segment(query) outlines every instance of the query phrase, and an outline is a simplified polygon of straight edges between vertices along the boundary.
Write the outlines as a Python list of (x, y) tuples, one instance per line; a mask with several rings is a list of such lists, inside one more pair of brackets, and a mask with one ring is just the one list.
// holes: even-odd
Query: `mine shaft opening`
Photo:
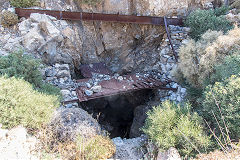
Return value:
[(134, 115), (138, 115), (135, 109), (139, 106), (147, 104), (150, 100), (154, 99), (156, 89), (164, 89), (169, 82), (161, 77), (163, 76), (158, 72), (154, 71), (145, 72), (141, 73), (130, 73), (125, 75), (121, 75), (110, 70), (108, 68), (104, 63), (93, 63), (91, 64), (83, 64), (79, 66), (79, 72), (75, 72), (80, 79), (76, 80), (77, 84), (76, 93), (77, 93), (80, 106), (90, 114), (98, 121), (104, 131), (105, 129), (110, 134), (110, 138), (118, 137), (127, 138), (132, 138), (136, 136), (136, 133), (140, 134), (139, 129), (143, 124), (138, 125), (138, 120), (142, 118)]
[(145, 104), (151, 98), (153, 98), (154, 94), (153, 90), (141, 90), (123, 94), (119, 95), (110, 96), (102, 98), (91, 100), (84, 102), (81, 103), (84, 110), (85, 110), (90, 114), (98, 121), (101, 126), (103, 130), (105, 130), (110, 134), (110, 138), (119, 137), (126, 138), (133, 137), (129, 134), (131, 134), (131, 130), (134, 117), (134, 111), (137, 106)]

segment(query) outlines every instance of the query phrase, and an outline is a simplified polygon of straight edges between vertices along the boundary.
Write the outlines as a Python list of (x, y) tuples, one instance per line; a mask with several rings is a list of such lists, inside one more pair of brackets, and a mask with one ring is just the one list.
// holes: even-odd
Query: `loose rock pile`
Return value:
[[(63, 101), (69, 101), (75, 99), (77, 99), (76, 90), (75, 92), (76, 87), (76, 83), (72, 80), (70, 70), (70, 68), (68, 64), (58, 64), (58, 63), (52, 66), (49, 66), (42, 71), (44, 76), (44, 80), (48, 83), (52, 84), (60, 88), (63, 97)], [(67, 107), (71, 107), (71, 105), (67, 105)], [(76, 106), (78, 105), (74, 103), (73, 105)]]

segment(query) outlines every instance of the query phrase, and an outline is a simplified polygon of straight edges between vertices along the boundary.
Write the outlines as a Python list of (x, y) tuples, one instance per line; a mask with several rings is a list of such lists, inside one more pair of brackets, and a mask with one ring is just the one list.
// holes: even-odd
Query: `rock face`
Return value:
[(97, 135), (97, 134), (101, 134), (101, 129), (99, 125), (96, 120), (91, 117), (88, 113), (80, 108), (60, 108), (56, 113), (50, 125), (51, 125), (54, 132), (58, 135), (59, 139), (60, 140), (67, 141), (65, 140), (70, 140), (74, 141), (77, 135), (80, 135), (85, 137), (86, 138)]
[[(142, 25), (132, 24), (127, 24), (100, 22), (91, 22), (83, 21), (73, 22), (61, 20), (56, 20), (54, 17), (33, 13), (30, 18), (22, 21), (18, 27), (21, 39), (16, 39), (19, 37), (10, 37), (3, 45), (6, 50), (11, 51), (15, 48), (21, 48), (21, 43), (28, 52), (41, 56), (47, 64), (62, 63), (66, 63), (76, 67), (78, 67), (80, 63), (88, 63), (104, 61), (110, 67), (112, 71), (122, 73), (137, 71), (147, 70), (157, 64), (161, 57), (159, 54), (159, 50), (165, 36), (165, 30), (163, 26)], [(189, 1), (183, 0), (161, 0), (157, 1), (153, 0), (148, 0), (144, 1), (140, 0), (133, 1), (127, 0), (102, 0), (101, 4), (91, 5), (81, 4), (71, 0), (41, 0), (41, 7), (43, 8), (50, 9), (93, 12), (122, 14), (126, 14), (161, 16), (185, 15), (190, 10), (196, 6), (200, 6), (212, 0)], [(16, 44), (11, 42), (18, 42)], [(14, 48), (8, 48), (11, 46)]]
[(202, 7), (207, 3), (215, 1), (213, 0), (157, 0), (159, 1), (153, 0), (133, 0), (135, 1), (129, 0), (103, 0), (96, 4), (91, 6), (84, 4), (83, 5), (80, 1), (78, 4), (74, 4), (73, 1), (71, 1), (61, 0), (57, 2), (57, 0), (44, 0), (45, 3), (42, 3), (42, 7), (50, 8), (54, 9), (75, 10), (80, 8), (84, 11), (92, 12), (112, 13), (127, 14), (148, 15), (157, 16), (162, 16), (169, 15), (167, 16), (180, 15), (186, 15), (188, 11), (196, 7)]
[(36, 146), (37, 142), (37, 139), (28, 135), (26, 129), (22, 127), (17, 127), (10, 130), (2, 129), (0, 127), (0, 156), (2, 160), (6, 160), (13, 159), (17, 160), (28, 159), (40, 159), (35, 155), (34, 154), (34, 150)]
[(137, 107), (136, 107), (134, 111), (134, 117), (133, 122), (131, 126), (130, 132), (130, 136), (131, 138), (136, 137), (142, 136), (140, 135), (143, 134), (143, 132), (139, 129), (142, 128), (144, 125), (145, 121), (147, 117), (147, 111), (149, 111), (152, 107), (148, 105), (141, 105)]

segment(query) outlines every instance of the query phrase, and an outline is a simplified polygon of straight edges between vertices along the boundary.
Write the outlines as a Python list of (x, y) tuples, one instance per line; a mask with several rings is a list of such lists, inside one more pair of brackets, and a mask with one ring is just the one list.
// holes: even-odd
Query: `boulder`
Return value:
[(123, 139), (119, 137), (113, 138), (112, 140), (113, 142), (116, 146), (116, 152), (113, 158), (115, 159), (126, 160), (138, 160), (143, 158), (143, 153), (140, 149), (146, 141), (146, 137), (142, 136), (140, 137), (129, 139)]
[(5, 40), (7, 41), (3, 48), (4, 49), (7, 51), (11, 52), (18, 51), (23, 48), (21, 44), (20, 44), (22, 40), (22, 37), (10, 38), (9, 36), (9, 38)]
[(1, 49), (0, 50), (0, 56), (6, 56), (10, 54), (5, 51)]
[(101, 92), (102, 88), (101, 85), (95, 85), (97, 86), (93, 86), (91, 89), (92, 91), (96, 93)]
[(181, 160), (181, 157), (176, 148), (171, 147), (170, 149), (164, 152), (159, 152), (157, 158), (157, 160)]
[(45, 41), (44, 37), (40, 34), (40, 31), (38, 27), (35, 27), (31, 29), (23, 38), (23, 44), (26, 49), (31, 52), (37, 50)]
[(37, 143), (37, 139), (27, 134), (27, 130), (23, 127), (19, 126), (10, 130), (6, 130), (0, 129), (0, 154), (1, 160), (6, 160), (13, 159), (17, 160), (26, 159), (39, 159), (33, 152), (35, 148)]
[(78, 135), (80, 135), (86, 138), (101, 134), (101, 130), (100, 126), (96, 120), (90, 116), (87, 112), (80, 108), (61, 108), (56, 111), (56, 112), (52, 120), (50, 125), (54, 134), (58, 135), (58, 139), (61, 141), (65, 141), (69, 140), (74, 141)]

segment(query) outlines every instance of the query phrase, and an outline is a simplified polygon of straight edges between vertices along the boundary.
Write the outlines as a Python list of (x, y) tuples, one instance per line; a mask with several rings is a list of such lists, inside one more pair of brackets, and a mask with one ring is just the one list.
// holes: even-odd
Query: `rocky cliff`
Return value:
[[(125, 72), (148, 70), (150, 66), (154, 66), (161, 58), (159, 51), (165, 35), (165, 29), (161, 26), (130, 24), (126, 24), (102, 22), (70, 21), (57, 21), (53, 19), (41, 19), (41, 16), (37, 17), (32, 16), (31, 19), (24, 20), (19, 24), (20, 36), (23, 38), (15, 39), (11, 37), (4, 45), (10, 43), (11, 49), (13, 46), (13, 42), (17, 41), (17, 47), (19, 48), (19, 44), (26, 48), (28, 52), (33, 53), (42, 57), (46, 60), (46, 63), (53, 64), (57, 62), (71, 64), (72, 69), (75, 65), (76, 69), (80, 64), (104, 61), (109, 66), (112, 71), (121, 73)], [(87, 5), (75, 0), (41, 0), (41, 8), (55, 10), (85, 11), (89, 12), (110, 13), (132, 15), (172, 16), (182, 16), (187, 15), (188, 11), (196, 7), (204, 6), (205, 3), (212, 0), (157, 0), (104, 0), (94, 5)], [(7, 51), (9, 45), (5, 47)]]

